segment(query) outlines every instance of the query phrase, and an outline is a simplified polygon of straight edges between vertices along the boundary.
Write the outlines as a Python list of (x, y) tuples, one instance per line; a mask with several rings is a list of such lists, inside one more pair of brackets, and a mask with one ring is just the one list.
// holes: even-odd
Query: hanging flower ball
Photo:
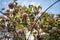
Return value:
[(23, 18), (27, 18), (28, 16), (28, 14), (27, 13), (23, 13), (22, 16)]
[(37, 9), (36, 14), (39, 14), (41, 12), (38, 10)]
[(21, 34), (24, 32), (21, 28), (19, 31), (18, 29), (18, 33)]
[(4, 20), (9, 21), (10, 19), (8, 17)]
[(10, 9), (13, 9), (14, 5), (15, 4), (11, 3), (8, 5)]

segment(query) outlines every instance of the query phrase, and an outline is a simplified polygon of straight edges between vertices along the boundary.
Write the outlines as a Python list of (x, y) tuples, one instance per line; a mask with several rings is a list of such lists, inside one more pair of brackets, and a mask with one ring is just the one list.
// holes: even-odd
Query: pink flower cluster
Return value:
[(28, 16), (28, 14), (27, 13), (23, 13), (22, 16), (23, 18), (27, 18)]

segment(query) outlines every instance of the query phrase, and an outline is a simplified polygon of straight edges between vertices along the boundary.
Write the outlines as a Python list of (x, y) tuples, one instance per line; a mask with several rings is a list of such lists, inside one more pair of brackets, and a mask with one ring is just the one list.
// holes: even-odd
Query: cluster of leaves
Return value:
[(43, 18), (42, 18), (40, 23), (41, 23), (40, 27), (42, 28), (44, 32), (48, 33), (50, 38), (49, 40), (58, 40), (56, 39), (60, 40), (60, 15), (59, 17), (60, 14), (56, 15), (56, 16), (55, 18), (53, 14), (50, 14), (46, 13)]
[[(42, 12), (40, 12), (40, 9), (42, 9), (41, 6), (34, 6), (34, 5), (30, 5), (27, 7), (26, 6), (22, 6), (17, 4), (16, 0), (13, 3), (11, 3), (8, 5), (10, 9), (14, 9), (12, 11), (11, 10), (7, 10), (4, 13), (5, 16), (7, 16), (7, 17), (0, 16), (1, 19), (1, 21), (0, 21), (0, 30), (2, 30), (3, 28), (7, 27), (8, 30), (8, 32), (11, 32), (11, 31), (13, 32), (20, 29), (23, 29), (19, 31), (20, 34), (24, 33), (24, 32), (22, 32), (22, 30), (24, 31), (24, 29), (25, 27), (28, 28), (29, 31), (32, 31), (32, 28), (38, 29), (37, 28), (41, 28), (43, 30), (43, 32), (47, 33), (49, 36), (48, 37), (50, 38), (48, 40), (60, 40), (60, 14), (56, 15), (56, 18), (54, 14), (45, 13), (47, 12), (43, 13), (43, 14), (45, 14), (45, 15), (43, 15), (43, 18), (38, 18), (38, 17), (36, 17), (36, 15), (42, 14)], [(47, 37), (45, 34), (44, 38)], [(7, 24), (5, 24), (7, 22)], [(4, 9), (3, 9), (4, 10)], [(47, 38), (46, 39), (47, 39)], [(45, 39), (44, 40), (45, 40)]]

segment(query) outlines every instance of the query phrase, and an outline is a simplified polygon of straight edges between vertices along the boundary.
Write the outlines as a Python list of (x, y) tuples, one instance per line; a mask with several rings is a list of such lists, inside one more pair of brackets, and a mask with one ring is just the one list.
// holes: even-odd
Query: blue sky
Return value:
[[(18, 0), (18, 2), (17, 0), (18, 4), (23, 6), (24, 5), (28, 6), (30, 4), (37, 5), (35, 6), (41, 5), (42, 7), (42, 11), (43, 11), (50, 5), (56, 1), (58, 0)], [(57, 3), (48, 10), (47, 12), (56, 14), (60, 13), (60, 2)], [(0, 11), (2, 7), (3, 8), (9, 9), (8, 6), (9, 3), (14, 1), (12, 0), (0, 0)], [(1, 15), (1, 14), (0, 13), (0, 15)]]

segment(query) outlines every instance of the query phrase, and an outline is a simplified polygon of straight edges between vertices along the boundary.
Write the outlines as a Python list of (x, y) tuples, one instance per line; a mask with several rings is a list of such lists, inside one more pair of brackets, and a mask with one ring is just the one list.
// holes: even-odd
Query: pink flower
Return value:
[(18, 33), (21, 34), (24, 32), (21, 28), (19, 31), (18, 29)]
[(39, 14), (41, 12), (38, 10), (37, 9), (36, 14)]
[(14, 5), (15, 4), (11, 3), (8, 5), (10, 9), (13, 9)]
[(8, 17), (4, 20), (9, 21), (10, 19)]
[(27, 13), (23, 13), (22, 16), (23, 18), (27, 18), (28, 16), (28, 14)]

